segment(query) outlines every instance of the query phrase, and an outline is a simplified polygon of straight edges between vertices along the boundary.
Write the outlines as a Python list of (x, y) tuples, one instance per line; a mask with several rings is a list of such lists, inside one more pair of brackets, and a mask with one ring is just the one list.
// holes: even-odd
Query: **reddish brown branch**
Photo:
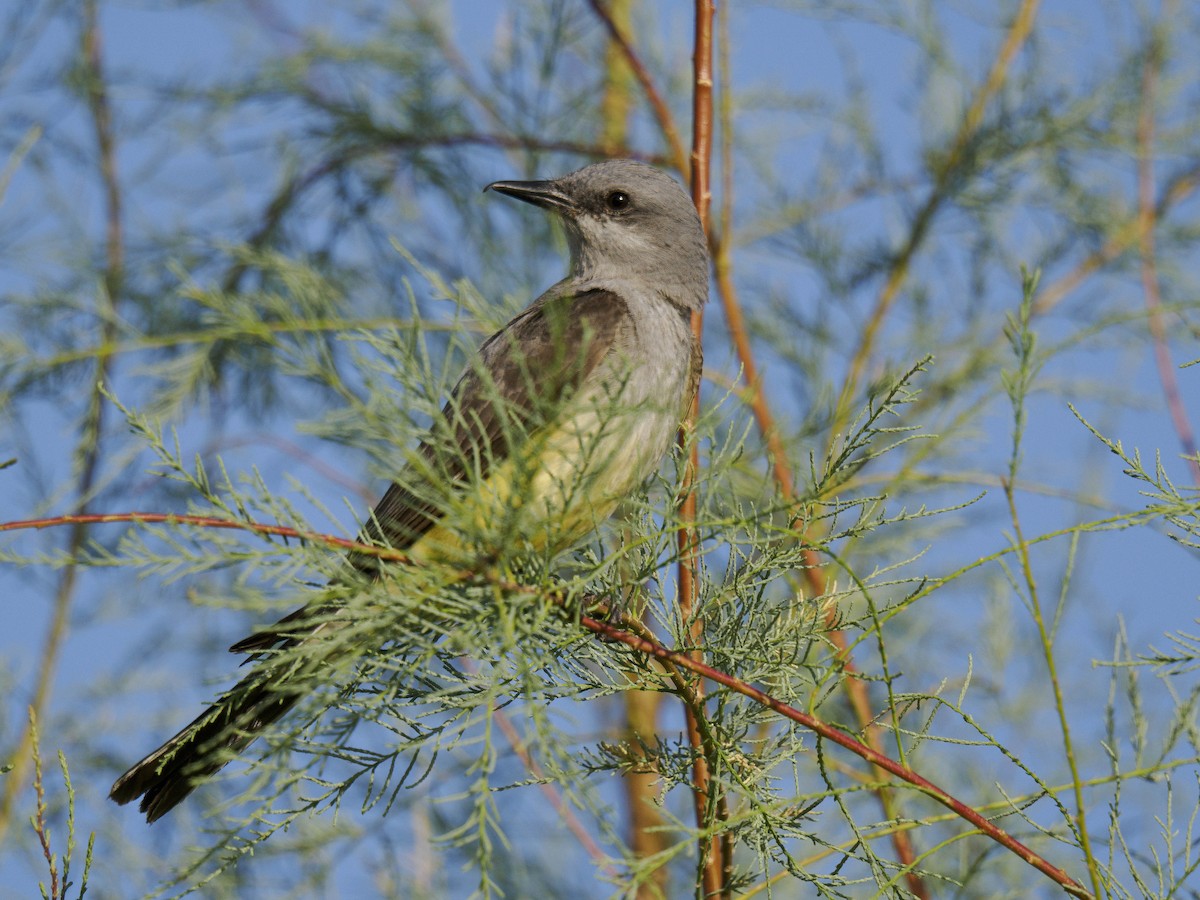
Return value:
[(27, 520), (0, 522), (0, 532), (46, 528), (64, 525), (80, 526), (128, 522), (144, 524), (178, 524), (209, 528), (239, 530), (264, 535), (288, 537), (376, 557), (386, 561), (409, 563), (413, 562), (405, 553), (390, 548), (362, 543), (317, 532), (303, 531), (291, 527), (205, 516), (165, 513), (133, 512), (98, 514), (73, 514)]
[(660, 129), (668, 145), (675, 167), (682, 173), (687, 173), (687, 157), (672, 115), (662, 95), (657, 89), (645, 65), (601, 0), (588, 0), (589, 5), (608, 33), (611, 40), (620, 48), (651, 106)]
[(747, 683), (694, 659), (690, 655), (670, 650), (646, 638), (632, 634), (606, 622), (583, 616), (580, 621), (585, 628), (609, 640), (622, 642), (631, 648), (677, 667), (686, 669), (748, 698), (807, 728), (823, 739), (838, 744), (876, 767), (910, 784), (972, 825), (982, 833), (1032, 866), (1058, 884), (1070, 895), (1083, 898), (1091, 897), (1087, 890), (1064, 871), (1050, 863), (1038, 853), (1014, 838), (969, 806), (919, 774), (819, 719), (780, 701)]
[[(101, 36), (95, 0), (83, 3), (80, 42), (80, 68), (85, 80), (87, 105), (97, 149), (97, 170), (104, 197), (105, 227), (105, 263), (102, 274), (102, 286), (96, 295), (95, 310), (102, 346), (112, 346), (116, 337), (117, 309), (124, 282), (123, 202), (116, 168), (115, 141), (109, 98), (102, 65)], [(106, 409), (100, 387), (110, 376), (110, 356), (101, 353), (96, 359), (85, 411), (80, 426), (75, 458), (80, 461), (75, 487), (75, 512), (86, 513), (97, 487)], [(31, 706), (34, 715), (40, 715), (48, 701), (62, 645), (65, 640), (77, 583), (77, 570), (70, 565), (60, 573), (49, 627), (40, 656)], [(32, 726), (26, 726), (19, 739), (0, 802), (0, 844), (10, 824), (18, 793), (24, 787)], [(75, 523), (67, 536), (68, 555), (74, 557), (87, 539), (86, 524)]]
[[(908, 275), (910, 265), (942, 205), (949, 199), (951, 186), (966, 158), (968, 148), (982, 122), (988, 103), (1004, 84), (1014, 58), (1031, 33), (1040, 0), (1023, 0), (984, 82), (975, 95), (938, 170), (932, 190), (912, 222), (907, 241), (895, 257), (871, 314), (865, 323), (837, 403), (831, 435), (840, 432), (872, 354), (878, 334)], [(752, 409), (765, 440), (775, 478), (785, 499), (795, 499), (794, 482), (765, 399), (730, 274), (727, 251), (716, 254), (718, 287), (737, 351), (752, 392)], [(846, 639), (831, 616), (829, 637), (838, 651), (847, 676), (843, 683), (857, 720), (874, 752), (879, 753), (881, 745), (866, 685), (856, 678)], [(805, 551), (805, 579), (815, 596), (824, 594), (826, 581), (820, 558), (813, 550)], [(908, 835), (898, 831), (892, 839), (901, 863), (907, 867), (916, 859)], [(917, 876), (910, 872), (907, 879), (910, 889), (922, 898), (928, 894)], [(886, 816), (893, 817), (894, 811), (886, 789), (878, 793)]]
[(554, 785), (546, 781), (544, 771), (539, 763), (526, 748), (517, 729), (502, 709), (493, 709), (492, 717), (518, 758), (537, 782), (538, 786), (568, 829), (591, 859), (611, 877), (618, 876), (617, 868), (607, 860), (604, 852)]
[[(772, 472), (781, 494), (790, 505), (796, 501), (795, 481), (781, 437), (765, 394), (732, 273), (731, 242), (731, 154), (727, 153), (724, 163), (726, 183), (725, 193), (722, 198), (724, 226), (720, 238), (711, 241), (718, 295), (750, 395), (750, 406), (760, 433), (763, 438)], [(828, 636), (836, 649), (845, 675), (843, 687), (865, 740), (877, 752), (882, 753), (882, 743), (866, 683), (858, 678), (845, 635), (837, 626), (835, 613), (831, 611), (827, 618)], [(820, 597), (826, 593), (827, 584), (822, 561), (814, 550), (804, 550), (804, 577), (811, 596)], [(916, 857), (910, 834), (896, 830), (891, 837), (898, 862), (906, 869), (914, 864)], [(923, 900), (930, 895), (920, 875), (910, 869), (905, 877), (910, 891)], [(886, 788), (876, 790), (885, 817), (892, 819), (897, 815)]]
[(713, 0), (696, 0), (694, 48), (693, 109), (693, 124), (690, 179), (693, 196), (705, 233), (710, 233), (709, 217), (711, 206), (711, 165), (713, 122), (713, 41), (712, 25), (714, 13)]
[[(660, 660), (672, 670), (684, 669), (740, 694), (811, 730), (821, 738), (842, 746), (878, 768), (910, 784), (977, 828), (982, 833), (1012, 852), (1062, 886), (1073, 896), (1090, 897), (1084, 888), (1030, 848), (1013, 838), (977, 812), (922, 776), (819, 719), (792, 707), (739, 679), (720, 671), (685, 653), (670, 650), (653, 641), (644, 631), (639, 635), (584, 615), (580, 620), (585, 629)], [(126, 522), (188, 524), (199, 527), (228, 528), (262, 534), (286, 536), (377, 555), (382, 558), (404, 561), (403, 554), (386, 548), (370, 546), (328, 535), (261, 523), (232, 521), (202, 516), (131, 512), (57, 517), (0, 523), (0, 532), (65, 525)], [(694, 687), (675, 680), (689, 706), (695, 704), (699, 697)], [(496, 581), (499, 587), (516, 590), (528, 589), (503, 581)]]
[(971, 142), (977, 133), (989, 102), (1006, 81), (1013, 60), (1032, 32), (1040, 0), (1023, 0), (983, 84), (976, 93), (935, 176), (934, 185), (915, 217), (906, 242), (894, 259), (875, 305), (864, 326), (838, 401), (832, 433), (838, 433), (849, 411), (874, 350), (876, 338), (907, 277), (911, 263), (937, 213), (952, 195), (951, 187), (960, 174)]
[(1157, 222), (1154, 195), (1153, 149), (1155, 125), (1154, 98), (1160, 62), (1161, 48), (1157, 40), (1152, 37), (1142, 74), (1141, 99), (1137, 130), (1138, 186), (1138, 224), (1141, 276), (1156, 365), (1170, 416), (1190, 469), (1193, 484), (1200, 486), (1200, 463), (1195, 436), (1183, 403), (1164, 325), (1156, 262), (1155, 229)]
[[(710, 234), (711, 187), (710, 182), (713, 112), (713, 24), (714, 8), (711, 0), (695, 0), (692, 148), (689, 167), (691, 192), (704, 233)], [(699, 467), (698, 444), (684, 439), (689, 455), (679, 514), (681, 522), (677, 537), (679, 550), (678, 577), (679, 606), (682, 621), (688, 624), (693, 659), (702, 660), (704, 639), (702, 618), (696, 614), (697, 586), (696, 570), (698, 537), (694, 525), (697, 513), (697, 502), (693, 481)], [(688, 737), (695, 754), (693, 766), (693, 793), (697, 826), (703, 833), (711, 821), (721, 821), (728, 815), (720, 782), (712, 777), (718, 761), (716, 750), (705, 739), (707, 729), (700, 718), (705, 714), (703, 685), (698, 681), (692, 688), (695, 697), (685, 707)], [(704, 897), (730, 897), (729, 879), (731, 860), (726, 859), (721, 834), (714, 833), (709, 837), (701, 839), (698, 862)], [(699, 392), (693, 397), (689, 415), (681, 431), (681, 437), (691, 433), (699, 412)], [(702, 311), (692, 313), (691, 329), (698, 345), (701, 339), (703, 324)]]
[[(569, 153), (600, 158), (610, 155), (604, 146), (565, 141), (552, 141), (530, 136), (482, 133), (439, 134), (390, 131), (382, 133), (375, 141), (350, 144), (318, 163), (303, 174), (289, 180), (279, 187), (260, 215), (258, 225), (243, 241), (248, 248), (260, 248), (268, 244), (278, 232), (286, 216), (308, 192), (331, 176), (360, 161), (379, 156), (388, 151), (450, 148), (462, 146), (479, 146), (510, 150), (532, 150)], [(240, 261), (232, 265), (221, 282), (222, 290), (229, 292), (236, 291), (249, 269), (247, 262)], [(648, 156), (647, 161), (661, 161)]]

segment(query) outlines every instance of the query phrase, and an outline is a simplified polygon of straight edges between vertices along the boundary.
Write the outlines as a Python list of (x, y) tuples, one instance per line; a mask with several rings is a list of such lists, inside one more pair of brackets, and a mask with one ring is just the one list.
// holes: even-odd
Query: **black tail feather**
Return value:
[(118, 778), (110, 792), (110, 797), (121, 805), (142, 797), (140, 809), (152, 823), (184, 800), (196, 786), (217, 772), (236, 754), (252, 743), (263, 729), (276, 721), (295, 705), (300, 698), (299, 693), (271, 683), (267, 672), (259, 671), (250, 675), (177, 734)]

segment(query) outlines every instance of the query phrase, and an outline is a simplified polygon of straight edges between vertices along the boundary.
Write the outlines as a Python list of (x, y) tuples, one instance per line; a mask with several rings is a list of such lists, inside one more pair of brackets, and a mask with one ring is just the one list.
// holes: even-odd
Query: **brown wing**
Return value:
[[(419, 447), (417, 463), (404, 474), (415, 478), (392, 484), (374, 509), (362, 535), (368, 541), (402, 549), (412, 544), (436, 523), (450, 494), (470, 480), (485, 477), (491, 466), (506, 459), (510, 444), (549, 422), (556, 414), (566, 396), (579, 387), (611, 349), (622, 326), (629, 319), (626, 301), (611, 292), (596, 290), (549, 300), (525, 311), (482, 345), (475, 361), (456, 386), (429, 438)], [(354, 559), (356, 567), (370, 571), (370, 558)]]
[(691, 339), (691, 345), (688, 384), (684, 394), (683, 405), (680, 414), (680, 422), (684, 421), (691, 413), (694, 401), (702, 380), (704, 355), (702, 344), (699, 338), (693, 333)]
[[(625, 299), (608, 291), (593, 290), (574, 295), (550, 297), (525, 310), (484, 343), (454, 390), (414, 460), (378, 502), (360, 534), (359, 541), (405, 550), (436, 524), (450, 498), (471, 480), (485, 477), (490, 467), (506, 459), (510, 446), (555, 417), (564, 400), (585, 381), (615, 345), (630, 316)], [(256, 633), (230, 647), (232, 652), (257, 652), (305, 633), (304, 619), (312, 612), (307, 606), (291, 613), (269, 630)], [(360, 573), (378, 574), (378, 558), (353, 552), (348, 560)]]

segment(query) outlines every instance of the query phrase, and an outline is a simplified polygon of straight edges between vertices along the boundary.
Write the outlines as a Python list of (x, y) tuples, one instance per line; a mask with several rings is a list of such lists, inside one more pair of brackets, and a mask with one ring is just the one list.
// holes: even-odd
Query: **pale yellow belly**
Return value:
[(675, 427), (669, 414), (645, 407), (608, 417), (603, 429), (595, 412), (579, 414), (557, 430), (531, 436), (513, 455), (492, 467), (487, 477), (456, 496), (445, 517), (407, 551), (412, 558), (464, 567), (479, 558), (533, 552), (554, 555), (577, 543), (611, 515), (618, 504), (655, 469)]

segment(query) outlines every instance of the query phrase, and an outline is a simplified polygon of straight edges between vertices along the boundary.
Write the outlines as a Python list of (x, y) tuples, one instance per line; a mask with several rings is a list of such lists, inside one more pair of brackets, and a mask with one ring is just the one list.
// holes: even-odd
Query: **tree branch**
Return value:
[[(118, 303), (124, 287), (124, 247), (122, 194), (116, 168), (112, 115), (102, 63), (100, 27), (97, 18), (96, 0), (85, 0), (83, 5), (80, 44), (81, 69), (86, 80), (86, 99), (97, 150), (97, 171), (104, 197), (105, 219), (105, 262), (95, 302), (95, 314), (102, 346), (115, 343)], [(62, 571), (57, 585), (50, 623), (41, 652), (30, 709), (30, 723), (24, 727), (12, 755), (13, 768), (6, 779), (0, 805), (0, 841), (2, 845), (14, 812), (17, 796), (26, 784), (34, 721), (42, 716), (48, 702), (62, 646), (65, 640), (77, 584), (77, 569), (71, 565)], [(78, 470), (75, 488), (75, 513), (85, 513), (92, 501), (98, 485), (106, 406), (100, 386), (110, 375), (110, 356), (102, 353), (96, 357), (86, 409), (79, 432), (75, 454)], [(82, 520), (73, 523), (67, 537), (68, 556), (74, 557), (87, 539), (87, 524)]]
[[(1065, 872), (982, 816), (975, 810), (929, 780), (818, 718), (782, 702), (744, 681), (710, 666), (688, 654), (665, 648), (631, 620), (629, 626), (642, 632), (638, 634), (583, 614), (579, 619), (584, 628), (608, 640), (620, 642), (675, 669), (687, 670), (744, 696), (814, 732), (819, 737), (841, 746), (883, 771), (911, 785), (974, 826), (982, 833), (1052, 879), (1073, 896), (1085, 898), (1092, 896)], [(195, 525), (199, 527), (227, 528), (268, 535), (286, 536), (376, 555), (382, 559), (405, 562), (404, 555), (389, 548), (366, 545), (329, 535), (255, 522), (240, 522), (200, 516), (129, 512), (99, 515), (65, 516), (0, 523), (0, 532), (68, 525), (127, 522)], [(488, 571), (464, 573), (488, 579), (503, 590), (531, 590)], [(694, 684), (676, 680), (676, 686), (688, 706), (695, 705), (703, 695), (696, 692)], [(551, 594), (549, 598), (561, 605), (566, 603), (564, 596)], [(587, 598), (590, 607), (604, 605), (600, 598)]]
[(1084, 887), (1059, 868), (934, 783), (821, 720), (776, 699), (746, 682), (694, 659), (690, 655), (670, 650), (646, 638), (630, 633), (610, 624), (584, 615), (581, 619), (583, 627), (608, 640), (620, 642), (649, 656), (690, 671), (746, 697), (807, 728), (823, 739), (839, 745), (880, 769), (907, 783), (971, 824), (986, 836), (1011, 852), (1061, 886), (1071, 896), (1088, 898), (1092, 896)]
[[(1152, 34), (1143, 67), (1137, 133), (1138, 227), (1141, 277), (1156, 366), (1170, 417), (1184, 453), (1194, 485), (1200, 486), (1200, 459), (1194, 433), (1182, 399), (1164, 325), (1156, 259), (1155, 230), (1158, 219), (1155, 211), (1153, 150), (1155, 126), (1155, 90), (1163, 52), (1160, 36)], [(1169, 20), (1169, 12), (1163, 11), (1164, 22)]]

